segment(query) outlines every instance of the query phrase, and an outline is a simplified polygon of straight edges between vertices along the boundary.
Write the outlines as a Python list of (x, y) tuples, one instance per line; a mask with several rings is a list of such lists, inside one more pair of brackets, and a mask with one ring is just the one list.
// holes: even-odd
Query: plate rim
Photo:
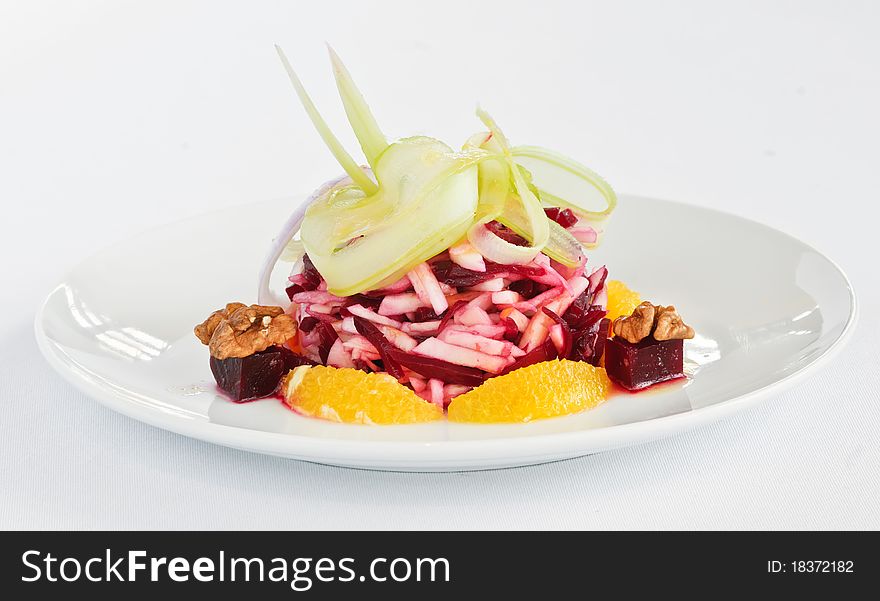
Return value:
[[(845, 347), (855, 331), (859, 315), (859, 303), (851, 280), (838, 263), (810, 244), (781, 230), (734, 213), (687, 203), (635, 195), (620, 195), (653, 202), (670, 203), (743, 221), (786, 237), (820, 255), (840, 274), (846, 286), (850, 305), (847, 321), (837, 338), (821, 353), (795, 372), (755, 390), (708, 406), (645, 420), (597, 428), (520, 437), (510, 436), (475, 440), (401, 441), (325, 438), (256, 430), (175, 415), (165, 415), (159, 410), (139, 404), (133, 394), (113, 390), (98, 374), (94, 374), (71, 359), (48, 337), (43, 325), (48, 302), (63, 284), (56, 285), (42, 301), (34, 319), (35, 338), (41, 353), (54, 370), (77, 389), (109, 409), (152, 426), (211, 443), (242, 450), (308, 461), (354, 467), (382, 467), (436, 469), (447, 467), (466, 469), (471, 466), (511, 466), (584, 455), (647, 442), (690, 430), (730, 416), (755, 405), (772, 394), (785, 391), (823, 367)], [(129, 237), (148, 235), (151, 231), (231, 210), (226, 207), (148, 228)], [(62, 283), (81, 265), (94, 257), (126, 242), (120, 240), (84, 257), (61, 278)], [(296, 197), (286, 196), (250, 204), (266, 204)]]

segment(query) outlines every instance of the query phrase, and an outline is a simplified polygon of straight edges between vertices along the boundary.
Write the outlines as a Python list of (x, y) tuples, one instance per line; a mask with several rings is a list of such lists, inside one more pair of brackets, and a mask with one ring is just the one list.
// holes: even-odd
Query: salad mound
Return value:
[[(605, 221), (617, 203), (612, 189), (591, 170), (547, 149), (513, 146), (486, 111), (476, 111), (488, 131), (471, 136), (458, 152), (434, 138), (414, 137), (388, 143), (346, 68), (331, 49), (331, 58), (344, 107), (370, 168), (359, 167), (327, 127), (280, 48), (278, 53), (309, 116), (348, 176), (321, 188), (297, 222), (289, 223), (275, 244), (288, 260), (295, 259), (287, 293), (290, 313), (298, 319), (297, 347), (305, 357), (318, 364), (388, 373), (426, 399), (442, 407), (488, 378), (556, 357), (599, 363), (610, 323), (605, 318), (605, 267), (587, 271), (584, 247), (597, 246)], [(549, 189), (555, 172), (575, 181), (575, 195), (561, 196)], [(264, 271), (264, 280), (282, 253), (278, 251)], [(267, 280), (261, 290), (268, 298)]]
[[(599, 245), (618, 199), (609, 185), (592, 170), (554, 151), (534, 146), (513, 146), (491, 116), (480, 108), (476, 114), (486, 129), (471, 136), (458, 151), (433, 137), (418, 136), (388, 141), (340, 58), (329, 50), (343, 107), (368, 164), (361, 165), (348, 153), (326, 124), (283, 52), (276, 46), (280, 59), (309, 118), (346, 175), (321, 186), (288, 220), (274, 241), (260, 274), (259, 305), (216, 312), (196, 332), (212, 350), (212, 367), (225, 391), (239, 374), (266, 374), (269, 357), (284, 369), (307, 373), (310, 364), (340, 369), (363, 384), (351, 370), (386, 375), (440, 409), (492, 378), (558, 359), (587, 363), (606, 376), (600, 363), (612, 332), (646, 330), (638, 341), (627, 334), (626, 343), (640, 345), (637, 350), (617, 345), (616, 357), (659, 362), (657, 353), (636, 351), (653, 345), (656, 328), (639, 315), (608, 320), (607, 268), (589, 265), (585, 252)], [(607, 370), (610, 376), (634, 389), (645, 386), (652, 373), (649, 365), (633, 373), (630, 365)], [(687, 329), (679, 328), (681, 337), (653, 350), (675, 354), (658, 377), (673, 378)], [(270, 279), (279, 261), (292, 264), (284, 297), (270, 289)], [(264, 390), (270, 383), (243, 385), (231, 386), (235, 400), (245, 400), (243, 391)], [(249, 348), (261, 358), (252, 360), (240, 352), (219, 356), (214, 349)]]

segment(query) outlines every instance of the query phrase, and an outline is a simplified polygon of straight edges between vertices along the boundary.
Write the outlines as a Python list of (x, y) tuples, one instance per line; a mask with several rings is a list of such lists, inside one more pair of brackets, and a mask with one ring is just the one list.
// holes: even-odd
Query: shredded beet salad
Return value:
[[(300, 324), (294, 347), (311, 361), (324, 365), (387, 373), (428, 401), (445, 408), (451, 399), (481, 384), (485, 379), (542, 361), (563, 358), (598, 364), (608, 335), (609, 320), (605, 318), (607, 299), (605, 283), (608, 270), (603, 266), (588, 272), (584, 255), (576, 267), (566, 267), (539, 252), (530, 263), (504, 265), (488, 261), (466, 240), (412, 268), (404, 277), (384, 288), (343, 297), (329, 293), (327, 283), (306, 254), (294, 268), (287, 291), (291, 304), (289, 311)], [(590, 227), (579, 227), (580, 220), (570, 209), (548, 208), (545, 215), (578, 238), (593, 231)], [(486, 227), (507, 242), (525, 247), (528, 242), (496, 221)]]

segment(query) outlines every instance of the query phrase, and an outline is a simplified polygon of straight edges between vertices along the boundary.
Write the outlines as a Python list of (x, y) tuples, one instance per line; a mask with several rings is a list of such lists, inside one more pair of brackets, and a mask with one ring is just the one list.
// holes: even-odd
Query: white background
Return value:
[[(0, 219), (0, 527), (5, 528), (878, 528), (880, 492), (877, 238), (880, 81), (880, 2), (484, 2), (435, 2), (3, 2), (0, 6)], [(405, 474), (347, 470), (254, 455), (183, 438), (116, 415), (75, 391), (50, 370), (37, 351), (30, 323), (41, 299), (68, 269), (91, 252), (146, 228), (203, 212), (304, 191), (339, 172), (297, 105), (271, 45), (283, 45), (332, 126), (345, 131), (323, 42), (332, 42), (360, 83), (387, 134), (427, 133), (457, 143), (479, 126), (472, 112), (477, 102), (490, 109), (514, 141), (555, 147), (593, 166), (621, 192), (681, 200), (747, 216), (802, 238), (840, 263), (854, 282), (862, 307), (861, 324), (846, 351), (815, 377), (757, 409), (713, 426), (660, 442), (544, 466), (481, 473)]]

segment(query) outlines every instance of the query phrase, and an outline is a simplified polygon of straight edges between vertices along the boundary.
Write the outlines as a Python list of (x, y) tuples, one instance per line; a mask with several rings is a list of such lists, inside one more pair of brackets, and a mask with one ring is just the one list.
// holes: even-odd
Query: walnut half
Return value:
[(648, 301), (642, 303), (635, 308), (630, 316), (620, 317), (615, 320), (613, 326), (613, 330), (614, 334), (634, 344), (651, 335), (655, 319), (656, 308)]
[(194, 333), (204, 345), (208, 345), (214, 332), (222, 321), (226, 319), (238, 309), (246, 307), (246, 305), (236, 302), (226, 304), (225, 308), (213, 312), (205, 321), (194, 328)]
[(208, 345), (211, 355), (217, 359), (225, 359), (233, 357), (243, 358), (273, 346), (283, 344), (297, 333), (296, 321), (290, 316), (285, 314), (281, 307), (254, 305), (248, 306), (241, 303), (228, 303), (225, 308), (214, 312), (203, 323), (194, 327), (194, 332), (201, 342)]
[(654, 338), (659, 341), (678, 339), (692, 339), (695, 335), (694, 329), (690, 326), (684, 323), (681, 317), (674, 307), (670, 305), (666, 307), (658, 306), (657, 311), (656, 321), (653, 333)]
[(661, 341), (677, 339), (689, 339), (694, 337), (695, 333), (694, 329), (684, 323), (674, 306), (659, 306), (646, 301), (638, 306), (630, 316), (617, 318), (613, 325), (614, 334), (626, 340), (631, 343), (635, 344), (652, 335), (655, 340)]

